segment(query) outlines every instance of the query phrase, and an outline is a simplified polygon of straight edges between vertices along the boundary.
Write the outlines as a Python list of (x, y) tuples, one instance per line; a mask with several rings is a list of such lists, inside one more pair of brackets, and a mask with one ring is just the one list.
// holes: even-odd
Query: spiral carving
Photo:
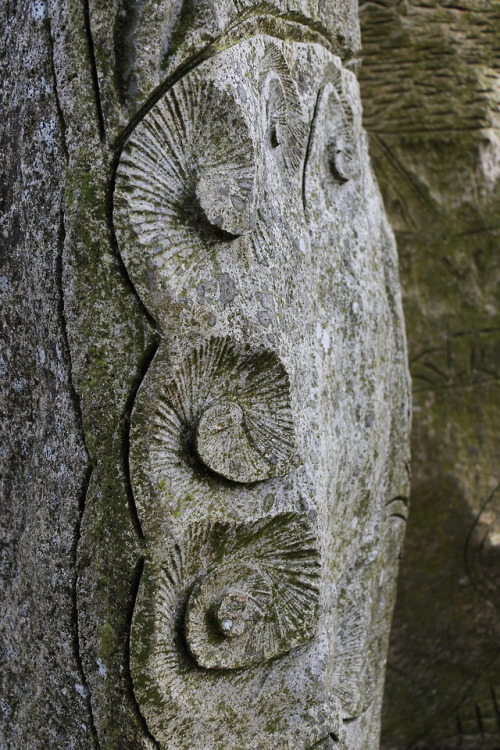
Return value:
[(295, 434), (290, 398), (290, 387), (287, 372), (275, 353), (267, 349), (257, 350), (242, 346), (228, 338), (214, 337), (192, 351), (185, 359), (163, 391), (155, 420), (156, 439), (152, 452), (153, 463), (159, 479), (177, 472), (179, 465), (185, 464), (186, 481), (190, 473), (184, 457), (186, 450), (186, 439), (193, 441), (192, 448), (202, 463), (213, 472), (229, 480), (242, 483), (251, 483), (288, 473), (296, 462)]
[[(212, 522), (192, 524), (170, 551), (161, 567), (158, 587), (152, 601), (140, 617), (157, 617), (156, 628), (161, 635), (156, 645), (166, 670), (160, 677), (168, 683), (176, 676), (170, 672), (173, 657), (178, 651), (178, 627), (182, 629), (188, 649), (198, 666), (211, 670), (244, 668), (271, 659), (307, 642), (315, 633), (319, 600), (320, 556), (317, 540), (308, 517), (294, 513), (287, 513), (246, 523)], [(180, 627), (177, 623), (179, 604), (183, 603)], [(141, 630), (137, 618), (134, 633)], [(142, 662), (134, 668), (142, 670)]]

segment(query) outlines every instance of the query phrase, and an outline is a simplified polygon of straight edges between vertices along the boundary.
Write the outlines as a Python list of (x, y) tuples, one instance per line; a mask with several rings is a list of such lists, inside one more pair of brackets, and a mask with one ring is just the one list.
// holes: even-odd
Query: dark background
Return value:
[(404, 556), (402, 561), (387, 673), (382, 746), (385, 750), (464, 748), (500, 749), (500, 303), (500, 4), (485, 2), (395, 2), (391, 0), (360, 5), (364, 56), (360, 77), (372, 158), (398, 245), (414, 399), (412, 453), (412, 500)]

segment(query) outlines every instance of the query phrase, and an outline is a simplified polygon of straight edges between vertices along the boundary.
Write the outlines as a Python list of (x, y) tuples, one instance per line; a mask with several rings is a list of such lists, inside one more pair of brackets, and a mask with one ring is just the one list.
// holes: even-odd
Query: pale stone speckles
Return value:
[[(307, 518), (315, 533), (310, 548), (320, 554), (319, 605), (310, 640), (278, 657), (233, 672), (233, 688), (220, 679), (231, 699), (222, 705), (219, 690), (210, 691), (213, 669), (196, 668), (180, 628), (174, 656), (186, 660), (208, 697), (206, 719), (180, 675), (168, 748), (298, 749), (322, 740), (358, 750), (376, 745), (380, 686), (367, 690), (375, 699), (362, 717), (336, 692), (334, 634), (342, 632), (344, 601), (377, 599), (380, 576), (377, 564), (366, 564), (357, 577), (358, 543), (370, 533), (383, 544), (383, 502), (401, 491), (392, 477), (407, 424), (398, 407), (406, 397), (397, 281), (390, 275), (387, 287), (396, 300), (390, 313), (380, 269), (394, 263), (393, 240), (383, 241), (381, 206), (369, 172), (365, 145), (355, 120), (352, 143), (358, 148), (360, 173), (322, 185), (329, 163), (320, 128), (310, 128), (324, 71), (345, 106), (360, 114), (355, 79), (331, 53), (356, 49), (356, 3), (306, 0), (272, 2), (252, 9), (249, 3), (203, 3), (185, 3), (177, 25), (178, 2), (144, 2), (121, 23), (123, 3), (48, 2), (48, 19), (33, 19), (29, 1), (11, 4), (8, 68), (10, 112), (6, 130), (16, 155), (6, 163), (14, 187), (1, 232), (8, 242), (8, 282), (15, 312), (8, 325), (8, 345), (1, 352), (12, 381), (26, 378), (28, 386), (9, 390), (8, 477), (12, 491), (7, 508), (5, 565), (8, 595), (1, 604), (9, 662), (0, 673), (6, 696), (5, 736), (9, 747), (136, 750), (155, 746), (135, 700), (129, 666), (130, 621), (145, 554), (143, 584), (158, 583), (151, 550), (170, 555), (190, 525), (224, 523), (238, 527), (291, 513)], [(155, 413), (160, 387), (169, 382), (187, 353), (214, 335), (257, 350), (272, 350), (286, 371), (298, 458), (283, 475), (250, 484), (236, 483), (204, 467), (194, 452), (185, 454), (211, 488), (194, 503), (184, 492), (175, 506), (153, 502), (144, 513), (136, 484), (131, 492), (128, 470), (130, 412), (138, 388), (133, 430), (141, 431), (140, 398), (147, 414)], [(162, 282), (167, 301), (152, 325), (143, 307), (163, 258), (141, 285), (117, 255), (111, 223), (113, 168), (120, 148), (146, 114), (130, 121), (157, 85), (172, 89), (171, 71), (189, 58), (201, 80), (234, 103), (248, 131), (242, 181), (221, 197), (222, 211), (204, 179), (198, 202), (176, 217), (184, 238)], [(190, 59), (242, 11), (247, 14), (211, 49), (221, 55)], [(183, 255), (199, 227), (205, 245), (193, 268)], [(37, 138), (38, 124), (56, 118), (53, 151)], [(356, 644), (360, 652), (372, 648), (370, 612)], [(170, 609), (183, 624), (185, 598), (173, 596)], [(331, 339), (328, 351), (314, 336), (318, 319)], [(383, 587), (393, 581), (395, 564), (389, 549)], [(148, 627), (136, 634), (138, 647), (153, 642)], [(121, 251), (137, 239), (132, 231), (119, 239)], [(343, 575), (353, 590), (342, 599), (338, 590)], [(170, 478), (165, 471), (157, 483), (166, 498)], [(225, 136), (220, 124), (209, 128), (210, 139)], [(226, 621), (231, 595), (217, 610)], [(213, 106), (216, 114), (225, 114), (221, 95)], [(154, 691), (143, 699), (151, 707), (157, 698)], [(236, 225), (238, 209), (248, 226)], [(257, 699), (265, 709), (251, 713)], [(169, 665), (159, 659), (154, 672)], [(296, 528), (288, 536), (303, 540)], [(82, 410), (84, 437), (77, 417)]]
[[(211, 748), (305, 748), (331, 734), (341, 738), (343, 720), (349, 719), (349, 740), (337, 740), (348, 750), (371, 750), (376, 738), (394, 579), (404, 523), (386, 518), (386, 501), (407, 494), (408, 395), (397, 281), (384, 270), (395, 254), (368, 162), (356, 81), (323, 46), (280, 41), (257, 35), (211, 57), (169, 89), (131, 133), (118, 164), (113, 221), (123, 259), (139, 294), (163, 331), (159, 347), (139, 389), (132, 416), (130, 459), (132, 488), (148, 551), (135, 609), (131, 655), (136, 696), (149, 727), (161, 746), (183, 750), (211, 741)], [(318, 540), (301, 548), (301, 536), (291, 529), (290, 540), (304, 557), (317, 553), (320, 569), (317, 618), (306, 642), (264, 636), (267, 613), (293, 624), (293, 584), (272, 588), (283, 563), (263, 577), (258, 554), (251, 569), (244, 564), (252, 548), (241, 523), (262, 523), (272, 493), (271, 518), (299, 512), (310, 518)], [(180, 571), (195, 563), (194, 541), (203, 522), (237, 524), (241, 559), (211, 570), (208, 559), (191, 580), (191, 599)], [(314, 602), (312, 582), (303, 581), (301, 593)], [(247, 708), (256, 680), (266, 684)], [(191, 654), (182, 653), (183, 637)]]
[(47, 4), (46, 0), (35, 0), (31, 4), (31, 13), (34, 19), (38, 21), (44, 20), (47, 16), (48, 11)]

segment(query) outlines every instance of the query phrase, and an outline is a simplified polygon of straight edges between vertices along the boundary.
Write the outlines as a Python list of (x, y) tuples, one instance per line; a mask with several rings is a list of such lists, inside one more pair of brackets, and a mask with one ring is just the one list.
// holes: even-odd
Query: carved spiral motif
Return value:
[(266, 626), (266, 619), (273, 615), (273, 594), (271, 581), (259, 568), (243, 563), (235, 563), (214, 570), (195, 585), (188, 602), (185, 624), (186, 641), (193, 656), (199, 665), (205, 668), (232, 668), (248, 666), (249, 661), (257, 663), (267, 659), (263, 643), (270, 640), (263, 637), (263, 631)]
[(168, 655), (178, 650), (175, 620), (179, 602), (186, 602), (180, 626), (190, 653), (198, 665), (206, 669), (232, 669), (248, 667), (275, 657), (307, 642), (315, 632), (319, 597), (320, 557), (317, 541), (308, 518), (292, 512), (241, 524), (222, 522), (192, 524), (167, 557), (159, 576), (159, 587), (155, 595), (157, 606), (157, 632), (161, 634), (158, 644), (164, 665), (172, 663)]
[[(155, 317), (161, 319), (162, 295), (157, 293), (163, 278), (170, 279), (177, 272), (191, 272), (210, 255), (214, 245), (229, 241), (249, 231), (254, 223), (254, 204), (256, 195), (254, 145), (241, 109), (233, 98), (194, 71), (175, 84), (143, 118), (126, 143), (117, 168), (114, 213), (114, 221), (124, 262), (139, 293)], [(155, 277), (154, 290), (151, 284), (151, 272)]]
[(211, 471), (229, 480), (242, 483), (250, 483), (286, 474), (293, 468), (296, 456), (294, 425), (290, 400), (289, 380), (285, 369), (275, 353), (269, 350), (256, 351), (239, 345), (230, 339), (214, 337), (190, 353), (163, 391), (155, 418), (155, 439), (152, 450), (152, 464), (158, 481), (173, 474), (172, 469), (184, 465), (185, 482), (192, 471), (186, 458), (190, 451)]

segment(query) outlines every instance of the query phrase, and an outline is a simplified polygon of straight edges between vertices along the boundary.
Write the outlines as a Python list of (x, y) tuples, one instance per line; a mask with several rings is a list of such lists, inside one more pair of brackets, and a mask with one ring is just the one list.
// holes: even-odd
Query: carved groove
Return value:
[[(308, 162), (316, 160), (321, 164), (321, 182), (323, 189), (329, 194), (328, 205), (331, 206), (332, 198), (338, 195), (338, 190), (346, 183), (357, 178), (360, 170), (360, 159), (358, 137), (358, 129), (349, 100), (344, 92), (341, 72), (335, 66), (329, 65), (324, 81), (317, 95), (306, 151), (302, 181), (302, 200), (305, 212), (309, 214)], [(320, 154), (315, 153), (319, 146), (323, 150)]]
[[(77, 558), (78, 547), (81, 535), (81, 529), (85, 508), (88, 489), (93, 470), (91, 466), (87, 465), (78, 499), (78, 516), (74, 531), (74, 535), (71, 547), (71, 559), (73, 563), (74, 573), (71, 584), (72, 620), (72, 630), (75, 659), (85, 694), (85, 701), (90, 721), (90, 729), (94, 745), (100, 750), (100, 744), (96, 728), (86, 673), (83, 666), (79, 628), (77, 586), (78, 581)], [(83, 426), (83, 415), (80, 398), (75, 388), (73, 378), (73, 366), (71, 350), (69, 343), (66, 316), (64, 304), (63, 263), (63, 255), (66, 234), (64, 220), (64, 213), (61, 208), (59, 218), (58, 245), (55, 271), (58, 296), (57, 311), (59, 317), (63, 346), (62, 353), (69, 376), (69, 388), (71, 401), (73, 405), (82, 441), (88, 454)], [(55, 72), (53, 69), (55, 86)]]
[[(162, 663), (157, 677), (168, 686), (174, 676), (171, 671), (178, 652), (179, 625), (176, 613), (187, 605), (181, 626), (190, 652), (198, 664), (207, 669), (237, 669), (268, 660), (308, 641), (315, 632), (319, 594), (320, 560), (316, 538), (306, 517), (291, 513), (241, 524), (213, 522), (193, 524), (168, 555), (159, 572), (156, 631), (161, 635), (155, 648)], [(229, 638), (221, 629), (234, 627), (239, 631)], [(133, 670), (140, 673), (141, 665), (133, 661)]]
[[(131, 669), (131, 631), (129, 631), (126, 643), (126, 657), (127, 671), (126, 675), (127, 689), (130, 695), (134, 713), (138, 723), (141, 727), (143, 734), (149, 741), (152, 747), (157, 750), (159, 747), (155, 739), (149, 731), (146, 720), (137, 701), (134, 691)], [(134, 571), (131, 604), (129, 614), (129, 621), (132, 621), (139, 588), (144, 568), (144, 557), (141, 557), (137, 563)]]
[(89, 0), (84, 0), (83, 5), (84, 20), (85, 26), (85, 31), (87, 38), (93, 89), (94, 93), (100, 140), (104, 143), (105, 137), (105, 128), (104, 117), (101, 99), (99, 80), (95, 55), (94, 44), (92, 32), (90, 13)]
[[(154, 440), (151, 456), (151, 464), (156, 481), (177, 476), (176, 495), (194, 492), (189, 486), (190, 471), (184, 472), (184, 483), (179, 475), (179, 464), (186, 464), (186, 452), (195, 447), (200, 458), (209, 469), (232, 481), (248, 483), (286, 474), (293, 467), (296, 453), (294, 428), (288, 374), (274, 352), (268, 350), (254, 351), (226, 338), (212, 338), (200, 347), (193, 350), (163, 391), (155, 417)], [(190, 446), (194, 436), (195, 446)]]

